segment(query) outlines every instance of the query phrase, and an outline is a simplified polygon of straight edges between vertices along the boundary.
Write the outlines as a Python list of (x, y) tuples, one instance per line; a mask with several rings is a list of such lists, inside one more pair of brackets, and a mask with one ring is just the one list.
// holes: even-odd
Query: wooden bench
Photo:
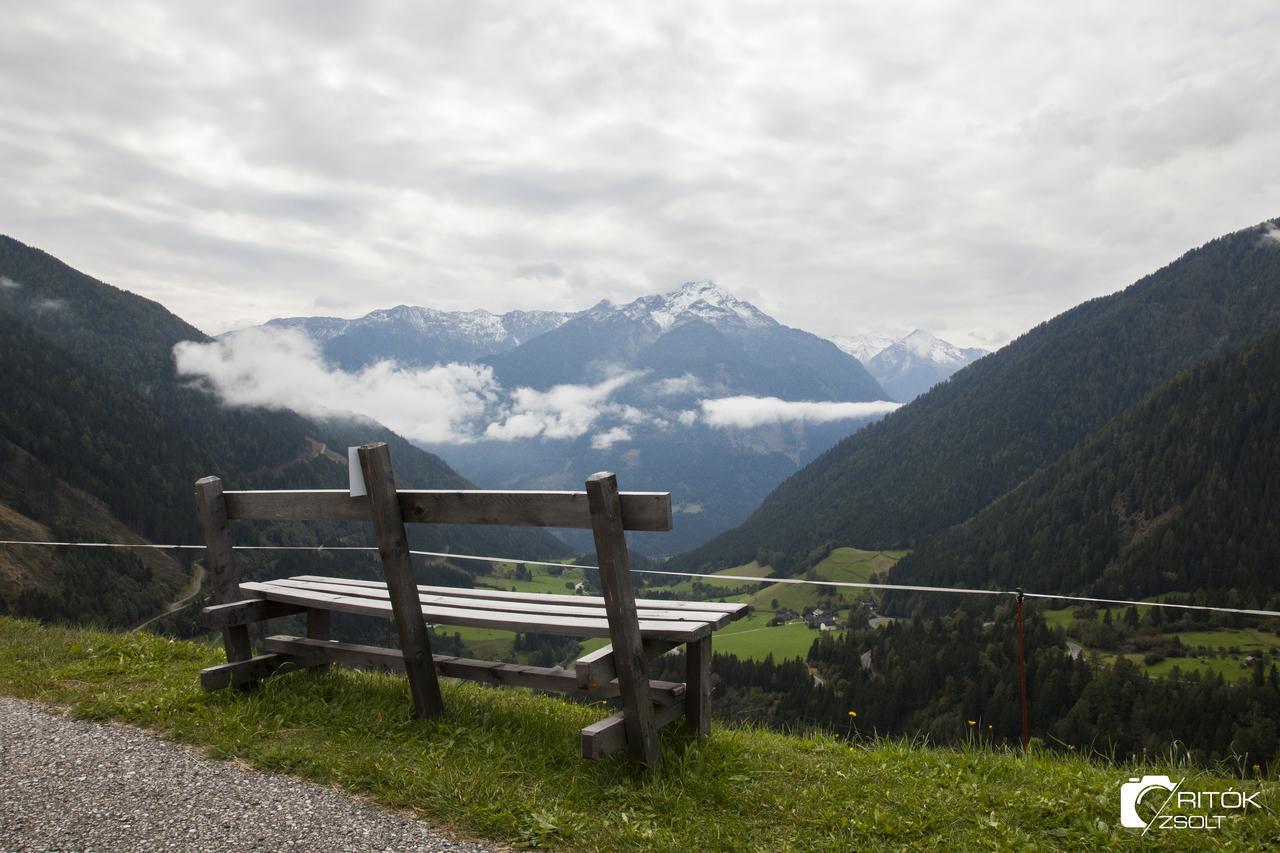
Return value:
[[(207, 689), (246, 686), (278, 671), (339, 664), (407, 673), (417, 717), (432, 717), (443, 711), (437, 676), (556, 691), (594, 699), (621, 698), (622, 711), (581, 730), (581, 755), (594, 760), (626, 746), (636, 764), (655, 769), (660, 763), (657, 729), (684, 716), (689, 729), (701, 737), (710, 733), (711, 633), (747, 613), (746, 604), (635, 599), (624, 530), (671, 530), (670, 493), (619, 493), (613, 473), (590, 476), (583, 492), (397, 491), (385, 443), (358, 450), (368, 496), (353, 497), (346, 491), (286, 491), (224, 492), (216, 476), (198, 480), (196, 492), (216, 605), (203, 609), (204, 625), (222, 630), (228, 663), (203, 670), (200, 683)], [(415, 585), (404, 524), (409, 523), (516, 525), (593, 529), (603, 596), (573, 596)], [(232, 519), (373, 521), (385, 582), (306, 575), (264, 582), (238, 583), (233, 562), (229, 523)], [(610, 644), (579, 659), (572, 669), (525, 666), (431, 654), (426, 622), (588, 638), (608, 638)], [(334, 611), (385, 618), (395, 622), (400, 640), (399, 649), (330, 640), (329, 614)], [(264, 654), (252, 655), (247, 627), (254, 622), (305, 613), (307, 637), (267, 636)], [(650, 681), (647, 661), (682, 645), (686, 648), (686, 682)]]

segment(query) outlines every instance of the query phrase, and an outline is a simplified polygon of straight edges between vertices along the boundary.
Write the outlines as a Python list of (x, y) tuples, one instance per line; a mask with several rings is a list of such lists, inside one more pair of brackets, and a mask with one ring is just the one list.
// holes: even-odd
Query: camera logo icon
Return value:
[(1137, 808), (1144, 796), (1153, 790), (1162, 790), (1172, 795), (1182, 782), (1175, 783), (1167, 775), (1147, 775), (1140, 778), (1131, 778), (1121, 786), (1120, 797), (1120, 805), (1121, 825), (1127, 828), (1146, 829), (1149, 822), (1138, 815)]

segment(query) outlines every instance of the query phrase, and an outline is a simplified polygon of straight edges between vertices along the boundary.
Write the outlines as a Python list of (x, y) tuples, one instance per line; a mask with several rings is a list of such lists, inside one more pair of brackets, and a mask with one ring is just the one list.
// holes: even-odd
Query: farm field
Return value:
[(713, 647), (715, 652), (735, 655), (742, 659), (763, 660), (772, 653), (775, 660), (806, 658), (813, 641), (820, 635), (817, 630), (808, 628), (802, 621), (768, 628), (768, 622), (774, 615), (768, 612), (755, 612), (714, 634)]
[[(1171, 677), (1176, 668), (1183, 674), (1198, 672), (1204, 675), (1219, 675), (1230, 681), (1252, 678), (1252, 671), (1244, 662), (1247, 656), (1260, 653), (1266, 657), (1268, 669), (1273, 660), (1280, 655), (1280, 637), (1273, 632), (1259, 628), (1229, 628), (1223, 627), (1191, 630), (1172, 630), (1161, 633), (1166, 638), (1176, 637), (1187, 653), (1182, 657), (1168, 657), (1151, 664), (1145, 663), (1145, 654), (1138, 652), (1119, 653), (1109, 650), (1085, 648), (1086, 656), (1108, 664), (1120, 656), (1126, 657), (1154, 677)], [(1071, 608), (1044, 610), (1043, 615), (1049, 626), (1061, 628), (1069, 638), (1073, 636), (1072, 626), (1075, 622)], [(1207, 654), (1196, 653), (1202, 647)]]
[[(832, 592), (812, 585), (770, 583), (750, 592), (741, 592), (750, 582), (698, 578), (698, 595), (694, 591), (694, 578), (651, 588), (683, 598), (705, 597), (720, 601), (739, 601), (753, 604), (752, 614), (716, 633), (714, 650), (746, 659), (762, 660), (771, 654), (778, 660), (805, 657), (818, 632), (799, 622), (769, 628), (767, 624), (781, 608), (801, 612), (817, 605), (820, 595)], [(556, 575), (551, 567), (528, 565), (518, 578), (515, 563), (494, 564), (490, 574), (475, 577), (477, 587), (547, 594), (572, 594), (572, 586), (583, 580), (584, 570), (568, 565)], [(814, 568), (814, 576), (825, 580), (866, 583), (875, 575), (886, 573), (907, 551), (866, 551), (846, 547), (838, 548)], [(440, 626), (441, 633), (460, 635), (470, 653), (480, 657), (511, 658), (513, 634), (493, 629)], [(772, 569), (754, 562), (722, 570), (714, 574), (766, 578)], [(867, 594), (863, 590), (845, 589), (835, 592), (842, 611)], [(580, 655), (607, 645), (607, 639), (595, 638), (581, 642)], [(637, 597), (646, 597), (643, 588)], [(838, 611), (841, 621), (846, 614)]]
[[(669, 591), (680, 597), (694, 597), (694, 586), (695, 579), (698, 584), (727, 592), (753, 586), (750, 581), (730, 580), (718, 580), (706, 578), (688, 579), (673, 584), (660, 586), (664, 590)], [(772, 570), (769, 566), (760, 566), (756, 561), (750, 563), (718, 571), (712, 574), (766, 578)]]
[[(868, 551), (847, 547), (833, 549), (831, 554), (813, 569), (817, 579), (845, 582), (868, 583), (874, 575), (884, 574), (905, 555), (907, 551)], [(776, 599), (778, 609), (790, 609), (800, 613), (806, 607), (816, 606), (819, 596), (824, 592), (821, 588), (809, 585), (779, 583), (769, 585), (752, 594), (749, 599), (756, 608), (773, 610)], [(856, 589), (832, 588), (838, 600), (847, 606), (871, 593)]]

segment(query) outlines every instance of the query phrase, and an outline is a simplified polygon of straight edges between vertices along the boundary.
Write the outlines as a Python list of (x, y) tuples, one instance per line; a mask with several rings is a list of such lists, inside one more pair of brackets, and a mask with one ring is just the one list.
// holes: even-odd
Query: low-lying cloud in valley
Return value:
[[(354, 372), (330, 367), (314, 342), (301, 331), (263, 327), (246, 330), (212, 342), (182, 342), (173, 347), (177, 372), (230, 406), (289, 409), (309, 417), (362, 417), (378, 422), (411, 440), (433, 445), (470, 443), (479, 440), (509, 441), (527, 439), (574, 440), (594, 431), (591, 446), (599, 451), (633, 439), (638, 428), (689, 428), (701, 423), (714, 428), (748, 428), (783, 422), (824, 422), (880, 416), (899, 407), (891, 402), (786, 401), (775, 397), (737, 396), (697, 400), (697, 408), (644, 410), (612, 399), (621, 389), (644, 382), (645, 371), (622, 371), (594, 384), (561, 384), (542, 391), (527, 387), (503, 388), (489, 366), (455, 363), (424, 368), (406, 368), (384, 360)], [(695, 392), (703, 387), (694, 376), (655, 381), (648, 389), (656, 397)]]
[(386, 360), (353, 373), (329, 368), (315, 345), (305, 334), (294, 330), (255, 328), (210, 343), (182, 342), (173, 347), (178, 375), (193, 377), (200, 386), (219, 397), (227, 405), (292, 410), (311, 417), (362, 416), (375, 420), (408, 438), (429, 443), (445, 443), (466, 440), (466, 426), (499, 401), (499, 387), (488, 367), (454, 364), (421, 369), (403, 369)]
[(700, 401), (702, 421), (714, 427), (752, 428), (769, 424), (795, 421), (824, 422), (880, 416), (896, 410), (902, 404), (886, 401), (857, 402), (809, 401), (788, 401), (775, 397), (734, 396)]
[[(559, 384), (543, 392), (530, 388), (516, 388), (510, 395), (510, 402), (503, 407), (499, 420), (488, 424), (484, 432), (485, 437), (503, 440), (530, 438), (540, 436), (553, 439), (572, 439), (583, 435), (603, 416), (616, 408), (607, 404), (608, 399), (619, 389), (643, 375), (637, 371), (628, 371), (593, 385)], [(624, 416), (631, 413), (624, 410), (616, 412)]]

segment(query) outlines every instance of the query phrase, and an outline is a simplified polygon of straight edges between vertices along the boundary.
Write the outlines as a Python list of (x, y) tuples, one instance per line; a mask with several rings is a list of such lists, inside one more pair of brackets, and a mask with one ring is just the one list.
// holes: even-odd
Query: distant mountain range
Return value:
[(839, 336), (830, 338), (838, 347), (859, 359), (895, 401), (909, 402), (969, 364), (987, 354), (988, 350), (977, 348), (961, 348), (940, 339), (925, 330), (917, 329), (906, 336), (896, 338), (886, 333), (875, 332), (856, 336)]
[[(266, 328), (291, 328), (308, 334), (330, 366), (354, 371), (389, 357), (406, 366), (470, 361), (490, 370), (497, 384), (526, 404), (500, 404), (469, 442), (424, 444), (485, 486), (508, 488), (578, 488), (586, 475), (601, 469), (617, 469), (624, 487), (672, 490), (679, 516), (674, 533), (636, 538), (639, 549), (665, 554), (695, 545), (745, 518), (769, 489), (844, 436), (888, 410), (891, 406), (850, 407), (889, 400), (889, 395), (858, 360), (821, 337), (786, 326), (710, 281), (702, 281), (619, 305), (605, 301), (578, 313), (530, 312), (503, 315), (400, 307), (354, 320), (299, 318), (271, 321)], [(580, 397), (592, 399), (591, 408), (568, 417), (561, 407)], [(590, 419), (590, 429), (572, 429), (573, 418)]]
[[(1280, 241), (1275, 223), (1264, 223), (1208, 243), (1120, 292), (1081, 304), (972, 364), (888, 417), (842, 441), (775, 489), (744, 524), (673, 560), (673, 568), (708, 569), (759, 561), (787, 574), (799, 572), (840, 544), (866, 548), (911, 547), (917, 552), (894, 569), (892, 579), (910, 583), (957, 579), (970, 583), (1032, 586), (1064, 592), (1090, 587), (1142, 595), (1178, 589), (1262, 601), (1275, 590), (1270, 568), (1280, 557), (1280, 544), (1260, 521), (1258, 483), (1280, 481), (1274, 455), (1253, 446), (1274, 440), (1273, 343), (1251, 353), (1244, 350), (1280, 328)], [(1212, 389), (1217, 380), (1236, 390), (1223, 397)], [(1221, 360), (1167, 386), (1178, 375)], [(1162, 565), (1161, 555), (1192, 563)]]
[(549, 311), (514, 311), (498, 315), (483, 310), (451, 312), (401, 305), (390, 309), (379, 309), (357, 319), (325, 317), (297, 317), (270, 320), (266, 325), (271, 328), (296, 329), (322, 345), (326, 356), (339, 367), (351, 371), (378, 360), (389, 359), (407, 367), (474, 360), (510, 350), (565, 323), (575, 314)]
[[(389, 442), (398, 482), (405, 487), (468, 488), (472, 485), (440, 460), (374, 423), (334, 419), (316, 421), (285, 411), (228, 407), (175, 374), (173, 347), (181, 341), (208, 342), (207, 337), (156, 303), (95, 280), (16, 240), (0, 236), (0, 491), (0, 538), (181, 543), (200, 542), (192, 491), (194, 479), (211, 474), (222, 476), (229, 488), (343, 488), (347, 482), (346, 446), (376, 439)], [(187, 580), (191, 552), (90, 552), (0, 548), (0, 612), (126, 626), (161, 610)], [(563, 542), (540, 530), (415, 525), (410, 534), (416, 548), (483, 553), (562, 556), (569, 552)], [(367, 542), (367, 525), (236, 525), (239, 543)], [(371, 571), (368, 559), (295, 553), (239, 552), (242, 577), (278, 571), (334, 569), (336, 563), (352, 563), (351, 571)]]

